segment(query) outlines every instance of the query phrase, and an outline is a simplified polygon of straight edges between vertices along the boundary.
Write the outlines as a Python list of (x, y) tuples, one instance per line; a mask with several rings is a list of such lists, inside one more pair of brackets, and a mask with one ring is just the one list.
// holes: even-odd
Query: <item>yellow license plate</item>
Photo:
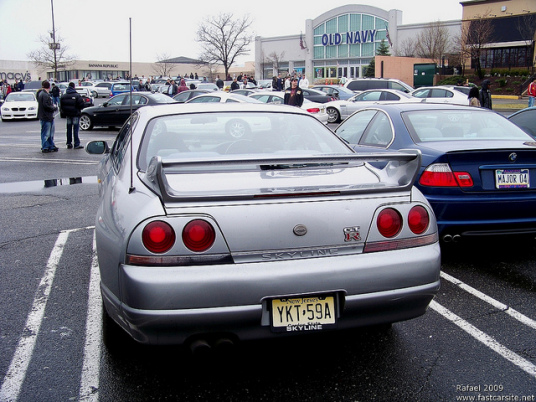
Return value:
[(314, 296), (272, 299), (272, 330), (280, 332), (319, 331), (336, 325), (336, 319), (335, 298), (334, 295)]

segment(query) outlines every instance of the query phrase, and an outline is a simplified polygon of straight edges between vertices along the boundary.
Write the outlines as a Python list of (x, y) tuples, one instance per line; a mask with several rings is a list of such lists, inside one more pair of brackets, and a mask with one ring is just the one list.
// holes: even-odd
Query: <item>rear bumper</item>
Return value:
[(102, 285), (103, 300), (110, 315), (138, 342), (153, 344), (180, 344), (192, 337), (214, 334), (222, 334), (243, 340), (259, 339), (284, 336), (289, 334), (272, 332), (270, 325), (270, 299), (275, 297), (316, 293), (332, 292), (338, 294), (341, 307), (336, 329), (344, 329), (407, 320), (424, 314), (428, 305), (439, 289), (440, 256), (439, 243), (427, 246), (395, 251), (328, 258), (270, 263), (238, 264), (213, 267), (166, 267), (162, 268), (122, 266), (121, 275), (122, 301)]

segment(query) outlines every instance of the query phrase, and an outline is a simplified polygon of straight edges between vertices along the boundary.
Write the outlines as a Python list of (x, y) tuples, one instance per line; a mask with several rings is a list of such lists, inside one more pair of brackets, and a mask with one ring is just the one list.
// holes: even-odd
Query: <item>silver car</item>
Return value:
[[(380, 154), (358, 155), (328, 128), (304, 110), (290, 106), (241, 103), (186, 103), (143, 107), (134, 112), (119, 133), (110, 150), (105, 141), (91, 141), (85, 148), (91, 154), (105, 153), (97, 173), (101, 198), (96, 219), (96, 242), (104, 307), (104, 342), (108, 347), (127, 333), (138, 342), (150, 344), (185, 344), (197, 349), (255, 339), (288, 336), (397, 322), (423, 315), (440, 286), (440, 250), (435, 218), (428, 202), (412, 184), (420, 164), (421, 152), (412, 150)], [(227, 126), (238, 119), (248, 128), (240, 138), (229, 133)]]

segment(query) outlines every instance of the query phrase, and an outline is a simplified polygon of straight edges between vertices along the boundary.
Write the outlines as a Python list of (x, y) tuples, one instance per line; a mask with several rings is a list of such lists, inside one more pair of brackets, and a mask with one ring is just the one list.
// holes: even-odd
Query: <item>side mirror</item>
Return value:
[(103, 107), (107, 107), (108, 106), (108, 102), (104, 102), (102, 105)]
[(106, 141), (91, 141), (86, 144), (85, 149), (88, 154), (104, 154), (109, 153), (110, 149)]

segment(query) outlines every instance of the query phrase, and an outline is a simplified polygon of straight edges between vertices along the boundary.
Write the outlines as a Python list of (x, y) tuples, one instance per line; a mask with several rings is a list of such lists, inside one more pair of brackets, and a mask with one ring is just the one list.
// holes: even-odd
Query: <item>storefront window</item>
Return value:
[(348, 26), (348, 15), (346, 15), (338, 17), (338, 32), (342, 33), (347, 32), (349, 31)]
[(361, 14), (350, 14), (350, 31), (356, 31), (361, 30)]
[(325, 58), (324, 55), (324, 47), (322, 46), (317, 46), (315, 47), (314, 48), (314, 58), (317, 59), (321, 59)]
[(375, 19), (373, 16), (367, 15), (363, 15), (363, 30), (371, 29), (375, 29)]
[(327, 46), (326, 49), (326, 58), (331, 58), (329, 59), (337, 58), (337, 46)]
[(324, 78), (324, 69), (322, 68), (315, 68), (314, 71), (314, 78)]
[(339, 58), (348, 57), (348, 45), (340, 45), (339, 48), (339, 52), (338, 56)]
[(337, 31), (337, 19), (333, 19), (326, 22), (326, 33), (330, 34), (331, 33), (336, 33)]
[(366, 43), (361, 45), (362, 47), (362, 52), (361, 56), (364, 57), (371, 57), (375, 55), (375, 45), (372, 43)]

